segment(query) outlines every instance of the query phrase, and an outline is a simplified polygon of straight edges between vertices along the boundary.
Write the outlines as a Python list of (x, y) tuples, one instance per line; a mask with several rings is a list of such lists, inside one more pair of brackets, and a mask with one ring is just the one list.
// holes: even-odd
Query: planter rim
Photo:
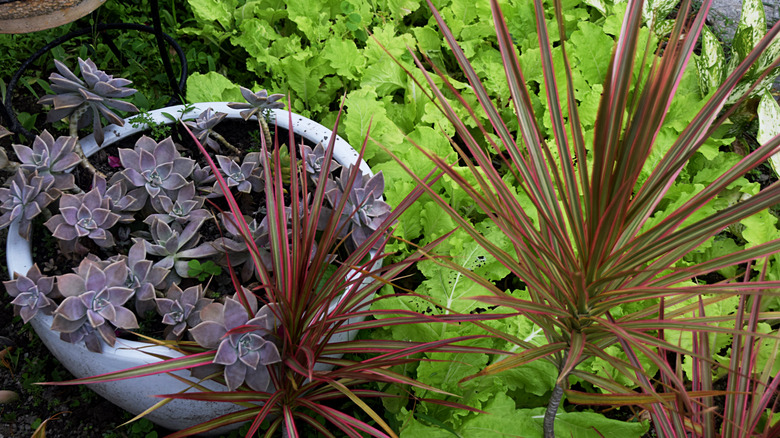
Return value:
[[(83, 343), (71, 344), (59, 339), (59, 333), (49, 329), (54, 317), (38, 313), (30, 322), (51, 353), (78, 378), (105, 373), (85, 370), (95, 368), (89, 359), (84, 359), (73, 368), (60, 355), (77, 351), (79, 355), (97, 355), (126, 363), (117, 370), (159, 361), (154, 355), (175, 358), (184, 356), (174, 349), (164, 346), (118, 338), (114, 348), (101, 341), (102, 353), (89, 352)], [(322, 141), (325, 147), (333, 134), (331, 130), (309, 119), (294, 113), (279, 109), (271, 111), (274, 122), (278, 127), (291, 130), (298, 136), (314, 142)], [(7, 244), (7, 265), (10, 277), (15, 273), (26, 274), (33, 265), (31, 243), (18, 235), (18, 219), (9, 226)], [(226, 113), (230, 119), (240, 118), (239, 111), (228, 107), (226, 102), (207, 102), (195, 104), (182, 118), (183, 104), (147, 112), (156, 123), (174, 124), (167, 114), (187, 120), (195, 117), (207, 108)], [(99, 148), (92, 134), (79, 140), (85, 155), (89, 156), (125, 137), (149, 129), (145, 123), (131, 123), (132, 117), (128, 117), (124, 126), (110, 125), (104, 127), (105, 142)], [(188, 402), (198, 407), (198, 416), (187, 427), (203, 421), (205, 402), (176, 400), (145, 416), (152, 421), (167, 428), (183, 427), (170, 417), (171, 406), (179, 402)], [(344, 139), (337, 135), (334, 141), (334, 159), (343, 165), (356, 163), (359, 155)], [(111, 390), (100, 390), (103, 386), (118, 383), (137, 382), (138, 378), (129, 380), (89, 386), (98, 393), (126, 410), (138, 415), (157, 400), (152, 399), (140, 409), (123, 405), (107, 395)], [(170, 390), (155, 386), (154, 394), (172, 393), (187, 389), (186, 384), (164, 375), (140, 378), (147, 379), (158, 376), (185, 386)], [(212, 381), (199, 382), (211, 390), (225, 390), (224, 386)], [(332, 339), (331, 343), (354, 338), (356, 331), (339, 333), (343, 339)], [(372, 177), (373, 173), (365, 161), (361, 161), (360, 170)], [(230, 408), (224, 414), (236, 409), (231, 403), (213, 403), (223, 408)], [(189, 378), (189, 372), (185, 370), (173, 373), (185, 378)], [(331, 304), (331, 310), (340, 303), (341, 299)], [(171, 409), (175, 414), (181, 408)], [(381, 266), (380, 260), (373, 267)], [(372, 250), (372, 257), (377, 252)], [(359, 321), (355, 318), (349, 322)]]

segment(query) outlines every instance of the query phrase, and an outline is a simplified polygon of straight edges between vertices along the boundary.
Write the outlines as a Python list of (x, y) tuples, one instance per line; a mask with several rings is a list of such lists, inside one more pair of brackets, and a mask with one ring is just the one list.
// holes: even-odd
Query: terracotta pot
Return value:
[[(90, 352), (83, 344), (72, 344), (60, 340), (59, 333), (50, 329), (53, 317), (39, 314), (29, 322), (43, 342), (56, 358), (77, 378), (93, 376), (160, 361), (149, 353), (175, 358), (182, 355), (165, 347), (118, 338), (114, 348), (102, 343), (103, 353)], [(88, 385), (91, 389), (118, 406), (134, 414), (139, 414), (160, 400), (153, 395), (173, 393), (186, 390), (188, 385), (168, 375), (162, 374), (145, 377)], [(144, 417), (162, 426), (176, 431), (242, 408), (232, 404), (183, 400), (174, 400), (148, 414)], [(18, 223), (14, 222), (9, 228), (7, 243), (7, 264), (9, 273), (26, 274), (33, 264), (31, 252), (31, 242), (21, 238), (18, 233)], [(296, 114), (292, 114), (292, 129), (296, 136), (327, 145), (332, 131), (311, 120)], [(111, 125), (104, 128), (105, 140), (103, 148), (125, 137), (145, 130), (146, 126), (134, 127), (127, 121), (123, 127)], [(347, 142), (337, 136), (334, 146), (334, 159), (342, 165), (352, 165), (357, 162), (358, 154)], [(230, 108), (223, 102), (197, 104), (186, 116), (193, 117), (208, 108), (228, 114), (227, 118), (240, 118), (239, 112)], [(149, 112), (157, 123), (169, 124), (174, 123), (162, 113), (180, 116), (181, 106), (175, 106)], [(100, 150), (91, 134), (80, 141), (87, 157)], [(281, 128), (290, 129), (288, 111), (274, 110), (275, 124)], [(215, 382), (207, 381), (200, 383), (210, 390), (223, 391), (228, 388)], [(347, 332), (333, 338), (331, 342), (341, 342), (354, 338), (357, 332)], [(173, 374), (197, 382), (186, 369)], [(367, 164), (363, 161), (359, 167), (366, 174), (373, 175)]]

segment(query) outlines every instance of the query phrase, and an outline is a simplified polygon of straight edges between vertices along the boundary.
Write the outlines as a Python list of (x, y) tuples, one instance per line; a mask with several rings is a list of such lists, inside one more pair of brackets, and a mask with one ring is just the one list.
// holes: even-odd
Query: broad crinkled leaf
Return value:
[[(479, 307), (480, 303), (468, 298), (488, 294), (486, 289), (468, 278), (462, 273), (433, 264), (428, 265), (420, 263), (421, 269), (428, 279), (421, 284), (421, 290), (442, 306), (463, 313), (468, 313)], [(509, 274), (508, 270), (504, 267), (480, 245), (472, 239), (465, 239), (464, 245), (454, 244), (448, 251), (454, 263), (464, 268), (475, 272), (488, 279), (497, 280)], [(511, 242), (499, 229), (491, 226), (484, 226), (485, 236), (491, 241), (508, 251), (512, 250)]]
[(329, 39), (323, 48), (322, 57), (330, 61), (332, 67), (338, 75), (351, 79), (356, 80), (361, 73), (365, 65), (365, 59), (358, 49), (354, 41), (348, 40), (343, 40)]
[(226, 29), (231, 29), (233, 21), (233, 13), (238, 5), (238, 0), (188, 0), (193, 12), (198, 19), (202, 21), (217, 21)]
[(416, 11), (420, 6), (421, 0), (387, 0), (387, 6), (394, 19), (401, 19), (406, 16)]
[(323, 11), (323, 7), (328, 5), (322, 2), (314, 2), (294, 1), (287, 3), (287, 10), (289, 18), (298, 25), (299, 30), (305, 34), (310, 41), (321, 41), (327, 39), (331, 27), (328, 25), (330, 12)]
[[(346, 104), (347, 111), (344, 123), (347, 141), (351, 144), (361, 145), (366, 136), (370, 127), (370, 137), (381, 143), (392, 151), (403, 142), (403, 136), (396, 126), (387, 116), (384, 104), (378, 97), (375, 90), (370, 86), (351, 92), (347, 95)], [(378, 155), (382, 157), (386, 156), (374, 142), (369, 139), (364, 156), (364, 160), (369, 160)], [(385, 158), (378, 161), (386, 161)]]
[(201, 74), (196, 72), (189, 76), (187, 80), (187, 100), (190, 102), (210, 102), (214, 101), (231, 102), (244, 102), (240, 92), (240, 87), (229, 80), (220, 74), (215, 72), (209, 72), (205, 74)]
[(612, 48), (615, 43), (613, 39), (605, 33), (603, 29), (599, 26), (590, 22), (584, 21), (578, 24), (578, 30), (573, 33), (570, 38), (573, 48), (571, 55), (578, 61), (576, 66), (574, 67), (581, 71), (584, 78), (592, 86), (603, 84), (609, 64)]

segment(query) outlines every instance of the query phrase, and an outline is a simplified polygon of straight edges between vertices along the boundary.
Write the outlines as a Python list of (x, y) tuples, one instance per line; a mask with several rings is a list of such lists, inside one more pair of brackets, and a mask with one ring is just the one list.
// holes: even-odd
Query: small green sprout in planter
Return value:
[(197, 259), (193, 259), (188, 262), (189, 269), (188, 273), (191, 278), (196, 278), (200, 281), (205, 281), (207, 277), (218, 276), (222, 274), (222, 268), (210, 260), (208, 260), (202, 263)]
[(166, 124), (156, 122), (148, 111), (143, 111), (129, 120), (132, 127), (137, 128), (145, 127), (145, 129), (149, 130), (151, 137), (158, 141), (162, 140), (171, 134), (171, 126)]

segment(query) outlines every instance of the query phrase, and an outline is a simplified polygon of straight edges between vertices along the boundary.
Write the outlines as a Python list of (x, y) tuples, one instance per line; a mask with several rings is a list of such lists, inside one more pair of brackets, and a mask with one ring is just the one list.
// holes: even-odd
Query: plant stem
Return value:
[(257, 117), (259, 122), (262, 129), (262, 133), (265, 139), (267, 147), (271, 148), (271, 137), (269, 128), (266, 120), (264, 114), (258, 112)]
[(555, 438), (554, 425), (555, 417), (563, 395), (563, 390), (562, 385), (556, 384), (553, 390), (544, 416), (543, 427), (544, 438)]
[(218, 141), (225, 147), (231, 151), (231, 152), (240, 156), (241, 155), (241, 151), (230, 143), (222, 136), (219, 133), (212, 131), (208, 134)]
[(76, 138), (76, 142), (74, 150), (81, 160), (80, 164), (89, 172), (93, 175), (96, 175), (105, 178), (104, 174), (96, 169), (88, 160), (84, 154), (78, 136), (78, 122), (82, 115), (90, 108), (85, 104), (78, 108), (69, 118), (69, 132), (71, 136)]

